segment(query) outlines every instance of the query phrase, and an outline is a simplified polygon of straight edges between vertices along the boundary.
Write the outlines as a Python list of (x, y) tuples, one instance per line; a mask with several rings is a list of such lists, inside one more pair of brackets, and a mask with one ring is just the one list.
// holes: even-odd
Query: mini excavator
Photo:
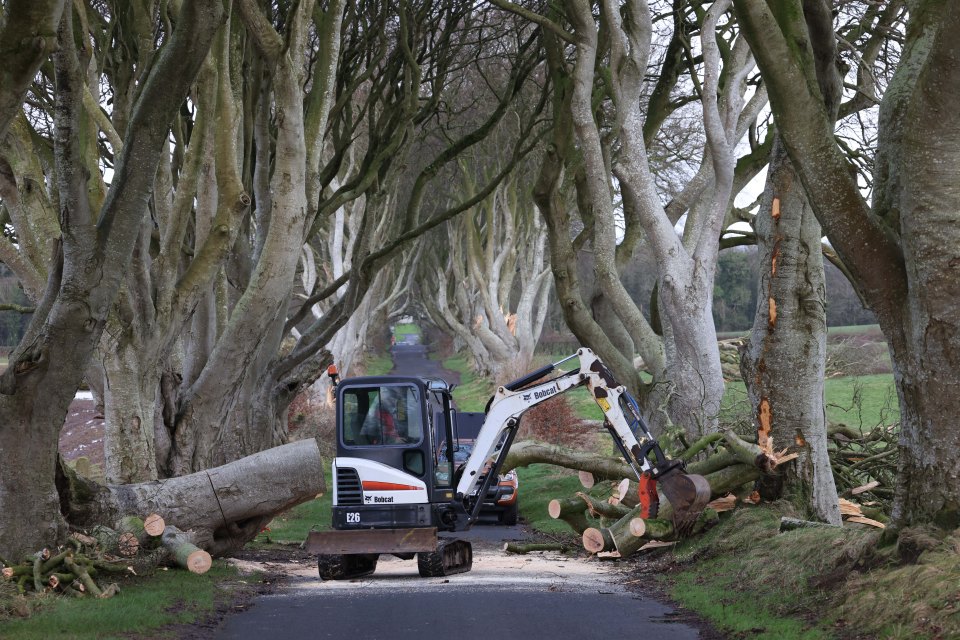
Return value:
[[(529, 409), (571, 389), (586, 386), (604, 414), (606, 428), (637, 477), (643, 517), (657, 517), (658, 488), (673, 507), (673, 519), (680, 532), (689, 527), (703, 511), (712, 496), (705, 477), (686, 473), (683, 461), (668, 458), (650, 432), (637, 403), (592, 350), (581, 347), (577, 353), (499, 387), (488, 403), (470, 458), (457, 468), (454, 464), (458, 421), (466, 418), (454, 408), (450, 385), (439, 379), (393, 376), (359, 377), (339, 380), (336, 390), (337, 454), (333, 462), (333, 530), (309, 533), (305, 549), (318, 555), (319, 576), (324, 580), (351, 579), (372, 574), (382, 553), (405, 559), (417, 558), (420, 576), (436, 577), (469, 571), (473, 564), (470, 542), (437, 534), (468, 530), (477, 520), (486, 495), (496, 486), (502, 466), (517, 433), (522, 415)], [(564, 372), (560, 366), (576, 358), (580, 365)]]

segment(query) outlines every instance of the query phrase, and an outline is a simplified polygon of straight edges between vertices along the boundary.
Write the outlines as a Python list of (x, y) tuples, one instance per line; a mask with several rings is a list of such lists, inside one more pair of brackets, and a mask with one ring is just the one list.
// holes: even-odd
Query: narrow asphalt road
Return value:
[[(226, 620), (213, 637), (221, 639), (308, 638), (355, 638), (367, 640), (426, 640), (455, 637), (459, 640), (522, 639), (644, 638), (648, 640), (681, 640), (702, 638), (697, 628), (676, 621), (677, 612), (668, 606), (627, 589), (611, 565), (592, 558), (567, 556), (557, 553), (541, 553), (519, 556), (502, 552), (503, 542), (528, 539), (530, 533), (522, 526), (506, 527), (484, 522), (460, 536), (474, 545), (474, 563), (471, 572), (440, 578), (420, 578), (415, 561), (403, 561), (389, 556), (381, 557), (376, 573), (368, 578), (346, 581), (320, 581), (314, 565), (290, 565), (288, 582), (278, 592), (258, 597), (251, 608)], [(435, 362), (428, 360), (422, 347), (394, 347), (395, 374), (453, 378)], [(256, 563), (236, 562), (241, 569), (257, 570)]]

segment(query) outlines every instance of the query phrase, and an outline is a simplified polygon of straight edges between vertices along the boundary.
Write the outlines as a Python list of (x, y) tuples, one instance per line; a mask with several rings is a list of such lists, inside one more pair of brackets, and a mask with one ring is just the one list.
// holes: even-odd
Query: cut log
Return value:
[(165, 528), (166, 524), (163, 518), (158, 514), (154, 513), (147, 516), (144, 520), (144, 530), (149, 536), (156, 537), (161, 536)]
[(595, 518), (610, 518), (616, 520), (621, 518), (631, 511), (629, 508), (594, 498), (582, 492), (578, 492), (575, 496), (582, 499), (591, 516)]
[(165, 529), (162, 538), (162, 544), (170, 553), (171, 557), (175, 563), (193, 573), (200, 574), (206, 573), (210, 569), (212, 562), (210, 554), (193, 544), (190, 535), (173, 526), (168, 525)]
[(591, 553), (595, 554), (604, 551), (614, 550), (614, 546), (613, 539), (608, 529), (602, 528), (589, 527), (582, 533), (582, 540), (584, 549)]
[(594, 476), (591, 472), (582, 470), (578, 472), (578, 474), (581, 485), (586, 489), (592, 489), (596, 482)]
[[(70, 572), (77, 576), (78, 580), (82, 586), (81, 590), (95, 596), (99, 596), (102, 592), (89, 574), (88, 570), (82, 565), (74, 561), (73, 557), (69, 556), (64, 559), (64, 564)], [(75, 582), (73, 588), (77, 588)]]
[(587, 507), (586, 503), (582, 498), (576, 497), (560, 499), (551, 500), (548, 506), (548, 513), (551, 518), (563, 520), (578, 534), (582, 534), (585, 529), (589, 527), (589, 523), (586, 517), (585, 512)]
[(633, 481), (628, 478), (624, 478), (618, 485), (615, 493), (619, 500), (621, 505), (630, 508), (636, 507), (639, 502), (639, 487), (637, 482)]
[(91, 535), (96, 539), (98, 545), (102, 553), (118, 555), (129, 557), (136, 555), (139, 549), (139, 542), (135, 534), (125, 531), (119, 531), (105, 526), (101, 525), (94, 528)]

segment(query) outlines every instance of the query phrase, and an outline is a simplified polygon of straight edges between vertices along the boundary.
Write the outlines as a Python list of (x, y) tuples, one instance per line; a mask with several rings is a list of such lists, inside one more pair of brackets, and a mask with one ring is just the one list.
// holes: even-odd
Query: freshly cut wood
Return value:
[(676, 541), (669, 541), (651, 540), (639, 548), (638, 551), (651, 550), (657, 548), (661, 548), (668, 547), (676, 545)]
[(585, 529), (589, 527), (589, 523), (586, 517), (585, 513), (587, 506), (586, 502), (580, 497), (570, 497), (572, 498), (557, 499), (551, 500), (548, 506), (548, 513), (551, 518), (563, 520), (578, 534), (582, 534)]
[(118, 531), (102, 525), (94, 528), (91, 533), (96, 540), (101, 552), (108, 554), (117, 554), (126, 557), (131, 557), (137, 554), (139, 547), (139, 542), (136, 536), (128, 531)]
[(639, 538), (644, 536), (647, 528), (645, 520), (641, 518), (632, 518), (629, 523), (628, 528), (631, 535)]
[(163, 514), (164, 524), (195, 532), (195, 544), (217, 555), (227, 553), (251, 540), (274, 515), (324, 492), (323, 467), (317, 442), (313, 439), (307, 439), (263, 451), (222, 466), (184, 476), (136, 484), (103, 486), (75, 476), (68, 476), (69, 486), (65, 500), (68, 520), (76, 525), (91, 527), (103, 522), (116, 522), (124, 516), (134, 513)]
[(714, 511), (721, 512), (729, 511), (736, 508), (737, 499), (734, 494), (728, 494), (716, 499), (707, 504), (707, 508), (713, 509)]
[(166, 524), (163, 518), (159, 514), (153, 513), (144, 518), (144, 529), (147, 534), (153, 537), (161, 536), (165, 528)]
[(637, 482), (628, 478), (623, 478), (617, 486), (616, 490), (616, 494), (621, 505), (630, 508), (636, 507), (639, 502), (639, 486)]
[(131, 557), (137, 554), (140, 545), (136, 535), (130, 532), (124, 532), (118, 535), (118, 550), (120, 555), (126, 557)]
[(858, 504), (843, 498), (839, 498), (839, 507), (842, 516), (862, 516), (862, 509)]
[(872, 481), (868, 483), (855, 488), (851, 489), (850, 493), (853, 495), (858, 495), (864, 493), (873, 489), (880, 485), (880, 481)]
[(853, 522), (867, 525), (883, 529), (887, 528), (885, 524), (876, 520), (871, 519), (864, 516), (858, 516), (854, 515), (846, 518), (846, 522)]
[(189, 534), (169, 524), (165, 529), (161, 539), (163, 545), (170, 553), (171, 557), (177, 564), (193, 573), (200, 574), (206, 573), (212, 565), (212, 560), (209, 553), (198, 547), (193, 543)]
[(582, 540), (584, 549), (591, 553), (595, 554), (604, 551), (614, 550), (614, 542), (609, 530), (604, 528), (600, 529), (593, 527), (589, 527), (582, 533)]
[(594, 476), (591, 472), (582, 470), (578, 472), (579, 481), (584, 488), (589, 490), (594, 486), (596, 482)]
[(510, 542), (504, 544), (503, 550), (508, 553), (519, 554), (525, 554), (538, 551), (552, 551), (567, 552), (567, 547), (560, 543), (522, 543)]

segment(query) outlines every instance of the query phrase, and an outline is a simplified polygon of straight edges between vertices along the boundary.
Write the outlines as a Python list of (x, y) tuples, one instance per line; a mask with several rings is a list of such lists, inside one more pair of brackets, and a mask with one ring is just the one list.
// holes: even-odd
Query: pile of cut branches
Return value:
[(141, 570), (163, 563), (175, 564), (198, 574), (205, 573), (211, 566), (211, 555), (192, 544), (189, 535), (172, 526), (167, 526), (159, 514), (152, 514), (143, 519), (136, 516), (126, 516), (120, 520), (115, 528), (98, 526), (87, 532), (75, 532), (70, 535), (67, 545), (55, 551), (45, 548), (19, 562), (9, 563), (0, 557), (0, 574), (3, 580), (12, 582), (20, 594), (33, 593), (56, 593), (76, 597), (109, 598), (119, 593), (119, 586), (109, 578), (121, 574), (137, 574), (137, 568)]
[(615, 557), (626, 557), (652, 542), (659, 543), (674, 541), (679, 537), (701, 531), (716, 521), (718, 512), (730, 509), (736, 502), (729, 494), (797, 456), (786, 451), (775, 452), (769, 442), (765, 448), (744, 440), (731, 431), (722, 431), (704, 437), (690, 446), (680, 457), (689, 462), (699, 455), (704, 459), (688, 463), (687, 472), (704, 476), (709, 484), (714, 500), (692, 525), (686, 522), (680, 531), (674, 523), (672, 506), (661, 496), (659, 510), (655, 518), (641, 518), (641, 508), (637, 503), (638, 488), (636, 481), (624, 480), (635, 476), (631, 468), (618, 458), (608, 457), (527, 441), (515, 444), (504, 463), (504, 470), (536, 463), (547, 463), (580, 471), (581, 481), (587, 486), (599, 482), (611, 483), (610, 496), (605, 500), (581, 492), (571, 497), (554, 499), (549, 506), (550, 515), (565, 522), (582, 537), (583, 547), (590, 552)]
[(841, 424), (832, 424), (828, 429), (829, 454), (838, 492), (843, 497), (860, 497), (870, 517), (882, 519), (881, 514), (890, 512), (898, 464), (898, 439), (899, 431), (895, 425), (881, 425), (866, 431)]

